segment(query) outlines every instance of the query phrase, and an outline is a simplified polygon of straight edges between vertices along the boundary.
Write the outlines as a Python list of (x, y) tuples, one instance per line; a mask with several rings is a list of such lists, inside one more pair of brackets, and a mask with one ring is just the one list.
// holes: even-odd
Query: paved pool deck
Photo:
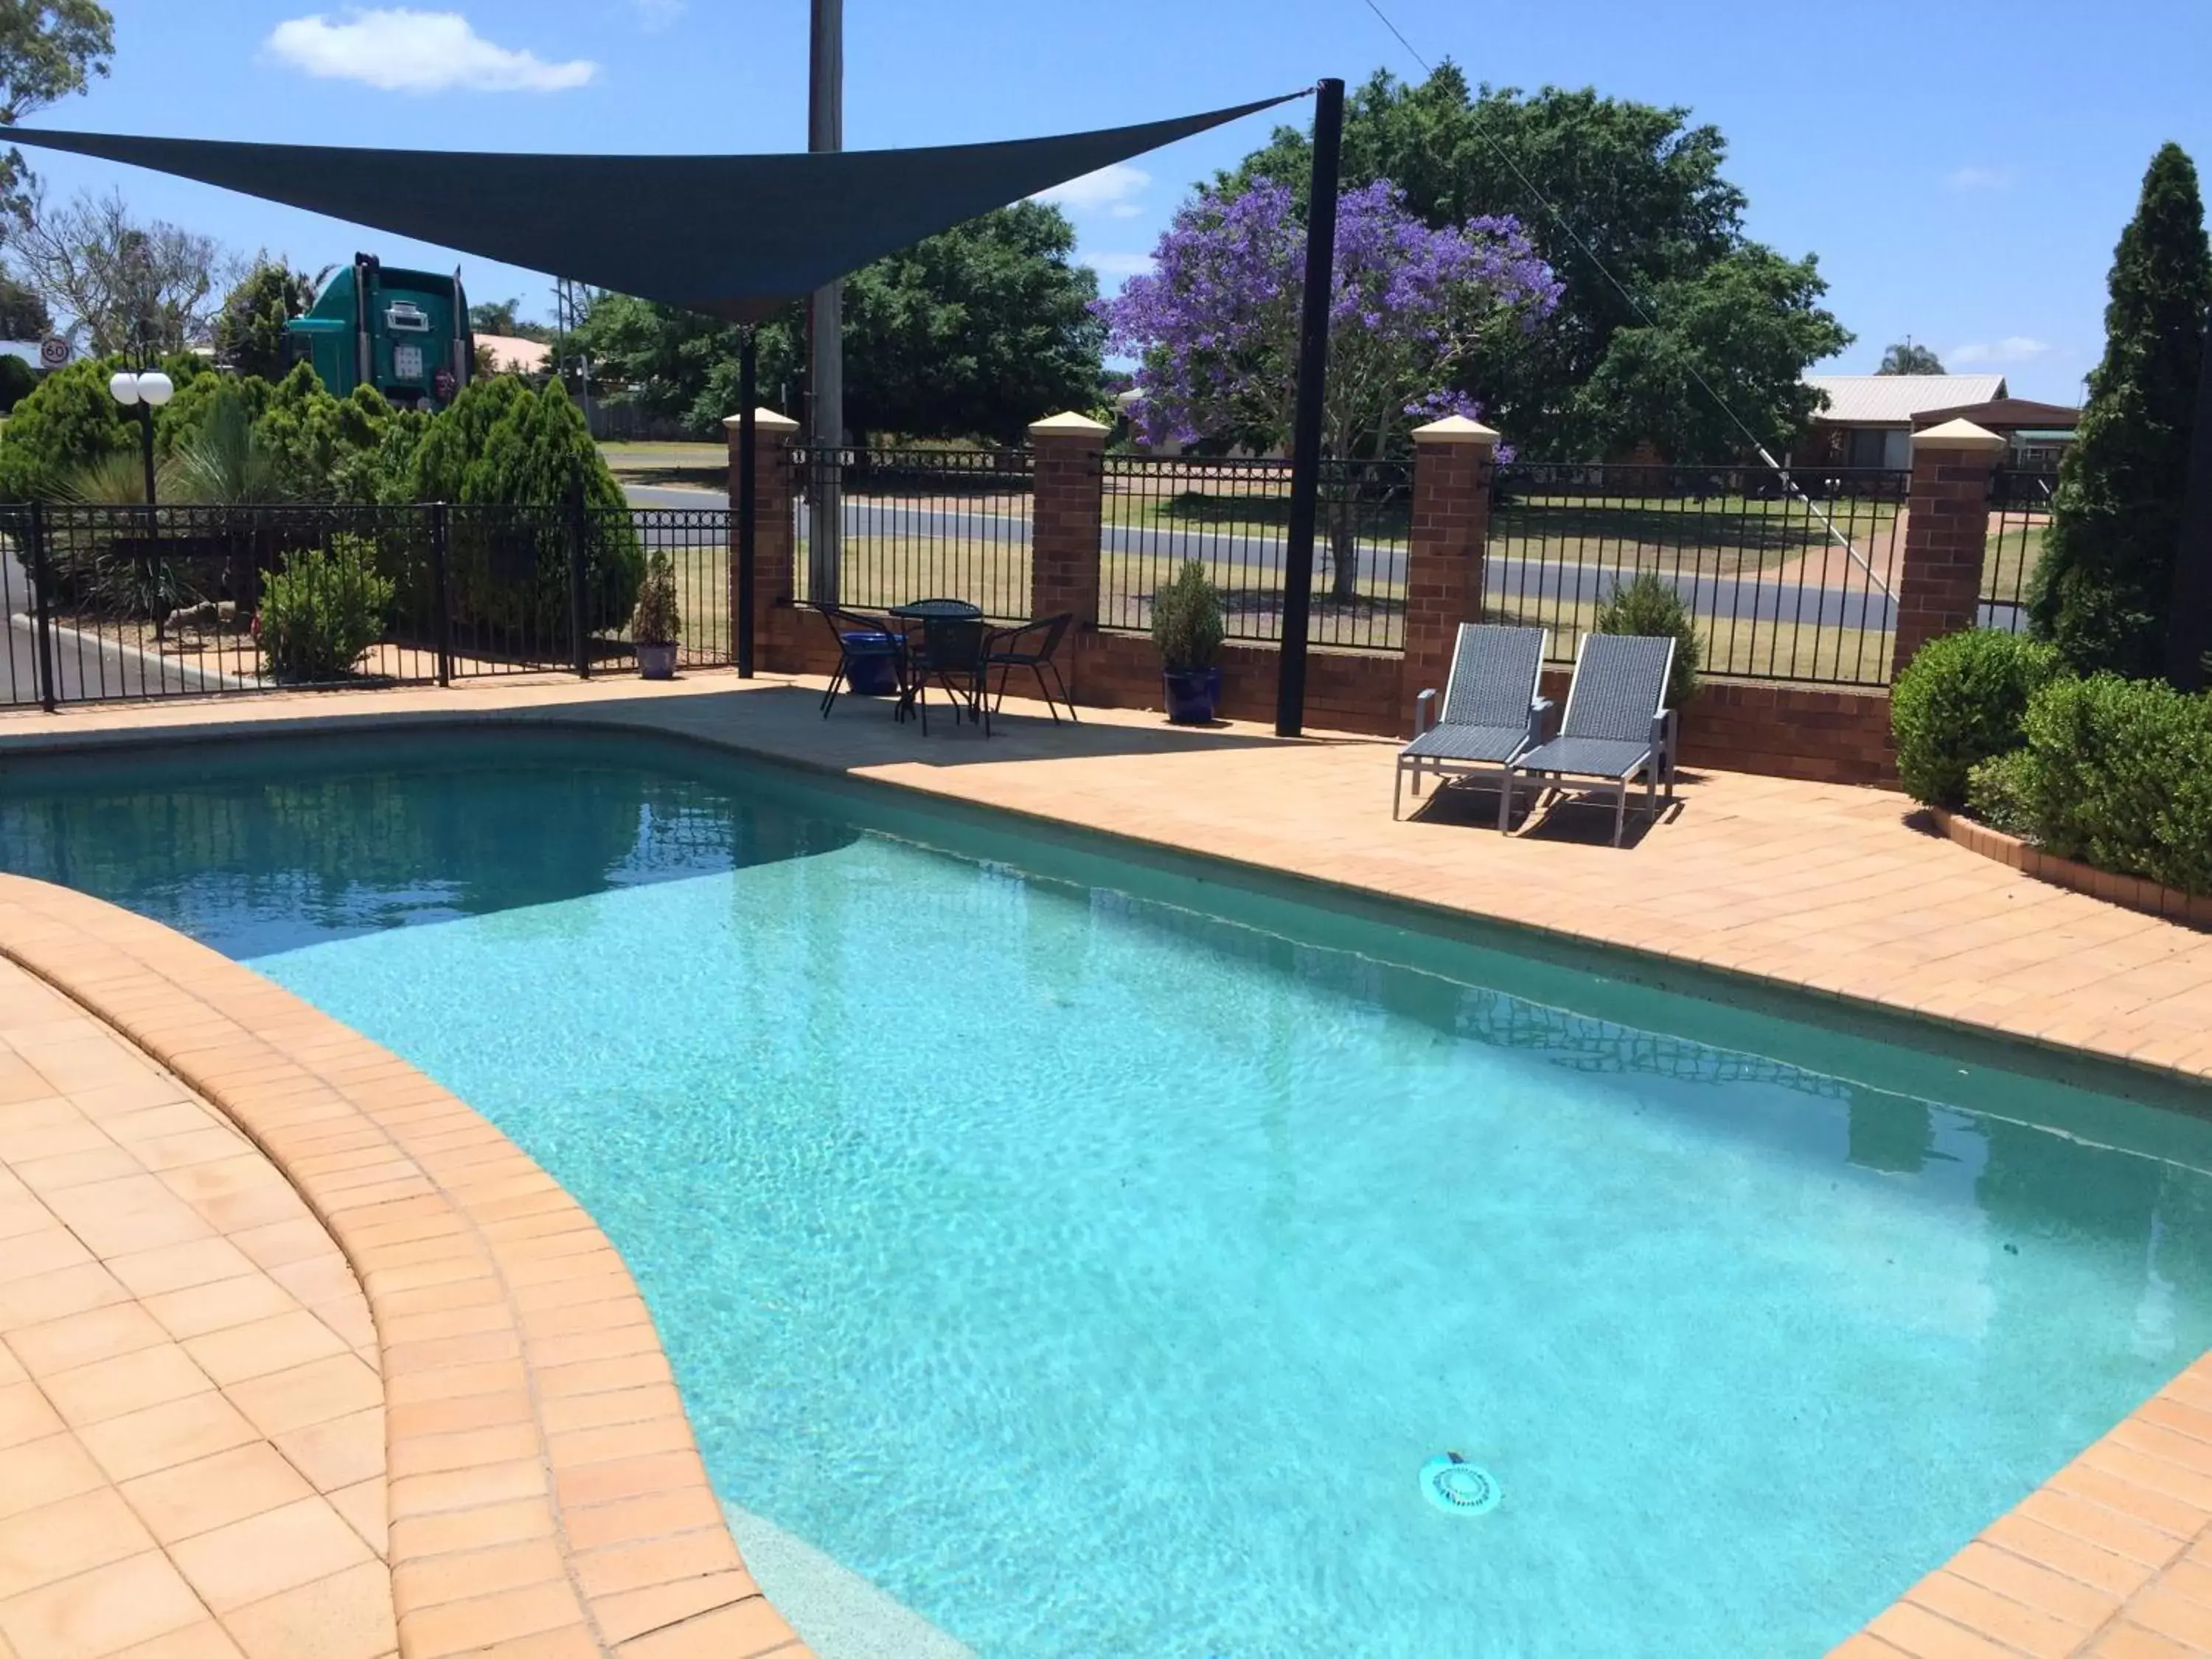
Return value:
[[(331, 1250), (356, 1279), (376, 1340), (347, 1354), (380, 1382), (386, 1464), (348, 1486), (382, 1486), (392, 1524), (380, 1540), (362, 1491), (320, 1486), (275, 1431), (204, 1454), (281, 1461), (310, 1489), (283, 1502), (328, 1507), (368, 1556), (243, 1602), (194, 1577), (281, 1505), (172, 1540), (88, 1444), (89, 1468), (49, 1449), (82, 1486), (31, 1508), (119, 1500), (151, 1539), (118, 1560), (10, 1553), (46, 1529), (0, 1519), (0, 1659), (123, 1653), (278, 1655), (623, 1654), (635, 1659), (804, 1651), (739, 1564), (716, 1513), (643, 1305), (612, 1247), (557, 1186), (465, 1105), (324, 1015), (173, 933), (79, 895), (0, 878), (0, 952), (65, 993), (76, 1050), (150, 1068), (177, 1105), (210, 1114), (184, 1134), (246, 1135), (207, 1160), (289, 1189), (324, 1231), (325, 1300), (252, 1316), (362, 1330), (327, 1274)], [(1609, 811), (1569, 806), (1501, 839), (1479, 795), (1393, 823), (1390, 744), (1332, 735), (1285, 744), (1250, 726), (1176, 732), (1141, 714), (1103, 711), (1057, 728), (1024, 705), (992, 738), (938, 720), (927, 738), (858, 700), (820, 720), (811, 686), (707, 674), (649, 689), (633, 680), (478, 682), (464, 689), (268, 697), (0, 716), (0, 788), (10, 758), (33, 749), (452, 720), (570, 721), (633, 726), (1646, 953), (1650, 959), (1753, 980), (2120, 1064), (2148, 1085), (2212, 1079), (2212, 936), (2039, 883), (1915, 827), (1899, 795), (1723, 773), (1685, 776), (1676, 808), (1612, 849)], [(2201, 1360), (1839, 1650), (1855, 1656), (2212, 1655), (2212, 1360)], [(152, 1181), (176, 1197), (180, 1170), (148, 1168), (93, 1084), (43, 1070), (34, 1048), (0, 1057), (1, 1212), (68, 1261), (0, 1278), (0, 1491), (13, 1492), (22, 1448), (82, 1435), (47, 1377), (117, 1361), (21, 1334), (76, 1318), (174, 1350), (206, 1379), (179, 1399), (230, 1389), (180, 1334), (74, 1222), (27, 1167), (94, 1152), (95, 1182)], [(143, 1647), (108, 1632), (56, 1637), (79, 1580), (132, 1563), (151, 1581), (170, 1570), (204, 1613)], [(275, 1647), (238, 1613), (351, 1574), (351, 1595), (389, 1575), (392, 1620), (334, 1645)], [(187, 1249), (126, 1233), (127, 1255)]]

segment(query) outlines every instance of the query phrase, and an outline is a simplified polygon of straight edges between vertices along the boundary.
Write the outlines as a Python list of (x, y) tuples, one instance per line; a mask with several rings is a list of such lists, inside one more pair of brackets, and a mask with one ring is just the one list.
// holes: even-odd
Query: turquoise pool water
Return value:
[[(657, 1317), (718, 1489), (987, 1656), (1813, 1656), (1850, 1632), (2212, 1342), (2212, 1132), (2197, 1121), (1695, 1003), (1525, 959), (879, 807), (687, 752), (512, 737), (12, 771), (0, 796), (0, 866), (96, 891), (204, 938), (411, 1059), (500, 1122), (587, 1205), (633, 1264)], [(1443, 1514), (1417, 1486), (1424, 1462), (1450, 1449), (1492, 1474), (1504, 1501), (1476, 1519)]]

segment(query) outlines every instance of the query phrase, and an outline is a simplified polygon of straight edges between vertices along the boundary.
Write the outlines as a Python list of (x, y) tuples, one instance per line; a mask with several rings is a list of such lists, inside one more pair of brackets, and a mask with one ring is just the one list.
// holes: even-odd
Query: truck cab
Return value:
[(394, 406), (436, 410), (446, 407), (470, 380), (473, 363), (473, 340), (461, 277), (383, 266), (374, 255), (357, 254), (353, 263), (335, 273), (307, 313), (286, 324), (287, 352), (292, 362), (307, 361), (331, 394), (343, 398), (359, 385), (373, 385)]

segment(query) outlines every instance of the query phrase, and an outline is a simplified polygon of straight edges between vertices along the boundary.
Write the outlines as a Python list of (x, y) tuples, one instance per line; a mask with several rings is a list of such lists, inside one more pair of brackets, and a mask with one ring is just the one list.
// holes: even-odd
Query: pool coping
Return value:
[[(84, 1007), (222, 1112), (292, 1184), (354, 1268), (376, 1330), (386, 1400), (389, 1557), (401, 1655), (438, 1659), (526, 1636), (535, 1655), (617, 1654), (622, 1659), (793, 1659), (808, 1652), (747, 1572), (708, 1479), (650, 1315), (622, 1257), (576, 1200), (490, 1121), (405, 1061), (250, 970), (171, 929), (89, 896), (22, 877), (0, 874), (0, 954)], [(557, 1552), (559, 1577), (543, 1577), (544, 1543)]]

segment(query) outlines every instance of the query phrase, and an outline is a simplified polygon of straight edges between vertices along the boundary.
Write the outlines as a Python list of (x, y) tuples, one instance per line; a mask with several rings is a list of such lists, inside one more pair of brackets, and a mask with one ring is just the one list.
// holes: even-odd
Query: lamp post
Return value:
[(119, 372), (110, 377), (109, 391), (118, 404), (126, 408), (137, 407), (140, 416), (145, 497), (149, 509), (156, 505), (153, 410), (170, 400), (174, 385), (167, 375), (157, 370), (146, 372)]

